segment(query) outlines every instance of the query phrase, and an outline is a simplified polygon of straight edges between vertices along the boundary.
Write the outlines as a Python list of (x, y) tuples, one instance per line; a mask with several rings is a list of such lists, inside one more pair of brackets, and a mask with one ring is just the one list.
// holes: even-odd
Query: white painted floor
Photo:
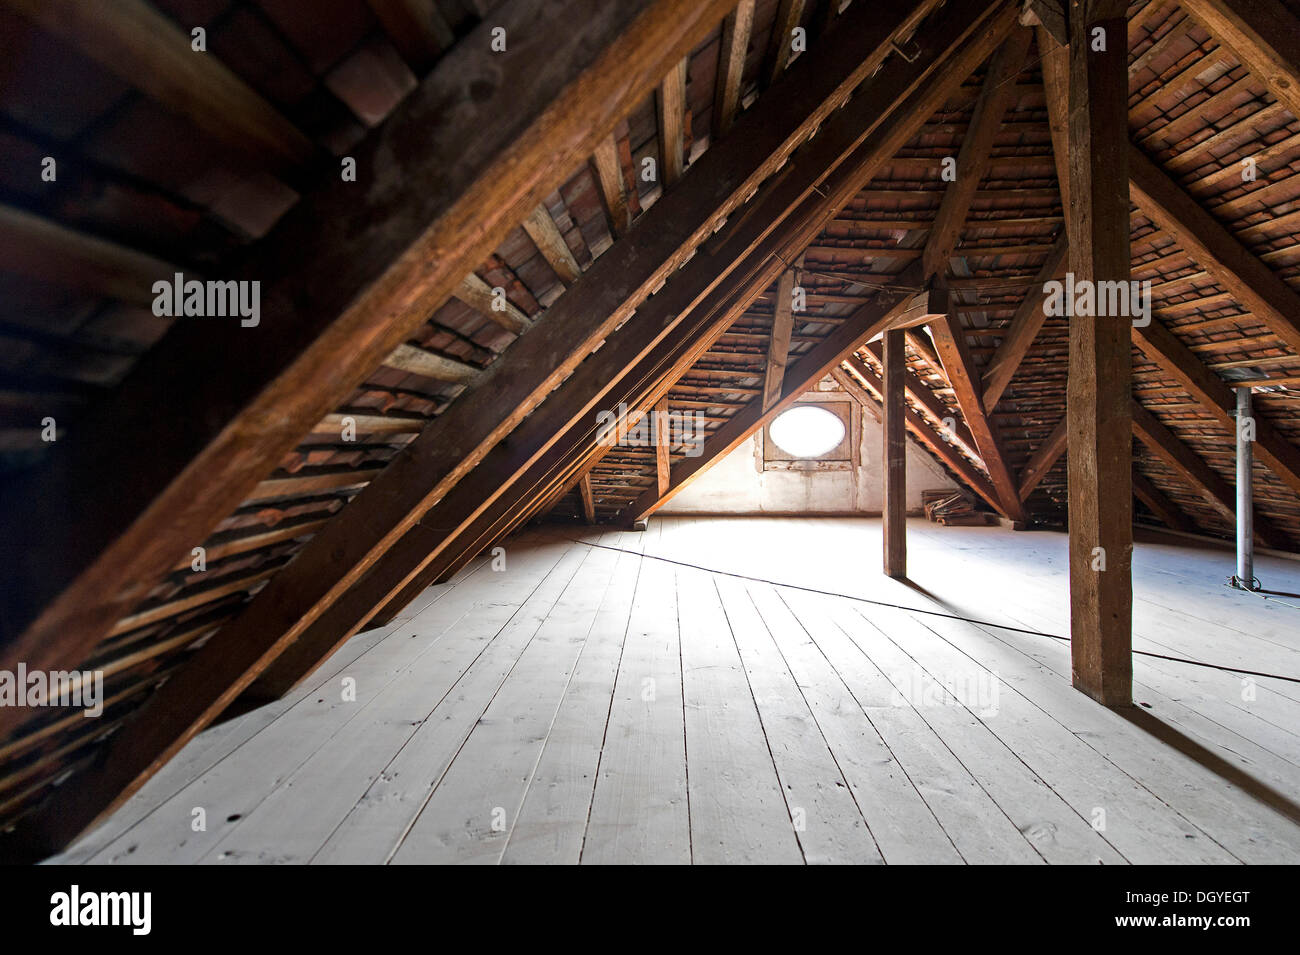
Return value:
[[(1068, 646), (1060, 640), (952, 618), (962, 617), (1059, 635), (1067, 633), (1064, 535), (909, 523), (911, 586), (881, 577), (878, 519), (661, 519), (641, 535), (571, 527), (538, 529), (508, 545), (505, 572), (477, 562), (451, 583), (431, 589), (393, 626), (354, 637), (299, 692), (203, 733), (111, 819), (56, 861), (108, 863), (504, 862), (587, 863), (1295, 863), (1300, 859), (1300, 684), (1143, 656), (1135, 658), (1136, 708), (1130, 718), (1102, 708), (1070, 687)], [(1144, 543), (1135, 550), (1135, 650), (1268, 673), (1300, 677), (1300, 597), (1287, 606), (1223, 587), (1233, 568), (1229, 551)], [(1300, 563), (1264, 558), (1256, 572), (1269, 589), (1300, 592)], [(746, 576), (933, 612), (919, 613), (759, 582)]]

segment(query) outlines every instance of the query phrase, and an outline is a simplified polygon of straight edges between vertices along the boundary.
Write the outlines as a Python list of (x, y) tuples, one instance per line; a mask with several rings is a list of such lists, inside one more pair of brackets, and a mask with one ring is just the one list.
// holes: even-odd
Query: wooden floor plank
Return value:
[(581, 859), (582, 863), (688, 863), (691, 859), (679, 635), (673, 570), (660, 562), (646, 562), (642, 567), (611, 709)]

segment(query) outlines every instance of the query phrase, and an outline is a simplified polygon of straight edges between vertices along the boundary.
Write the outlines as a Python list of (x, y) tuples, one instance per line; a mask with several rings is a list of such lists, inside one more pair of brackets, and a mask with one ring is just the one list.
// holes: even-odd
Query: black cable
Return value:
[[(908, 612), (925, 614), (985, 627), (992, 627), (1012, 632), (1048, 638), (1068, 643), (1069, 637), (946, 613), (939, 611), (897, 604), (851, 595), (720, 570), (656, 555), (573, 538), (565, 538), (571, 542), (660, 561), (705, 572), (831, 597), (835, 597)], [(1300, 684), (1300, 678), (1225, 666), (1147, 651), (1133, 650), (1133, 655), (1141, 656), (1221, 671), (1226, 673), (1262, 677)]]

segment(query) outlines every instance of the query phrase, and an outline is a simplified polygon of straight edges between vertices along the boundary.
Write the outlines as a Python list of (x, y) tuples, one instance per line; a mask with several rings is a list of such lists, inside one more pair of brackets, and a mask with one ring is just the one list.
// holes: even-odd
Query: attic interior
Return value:
[(0, 0), (0, 808), (0, 860), (65, 863), (1294, 863), (1300, 860), (1300, 7), (1296, 0), (896, 0), (114, 0)]

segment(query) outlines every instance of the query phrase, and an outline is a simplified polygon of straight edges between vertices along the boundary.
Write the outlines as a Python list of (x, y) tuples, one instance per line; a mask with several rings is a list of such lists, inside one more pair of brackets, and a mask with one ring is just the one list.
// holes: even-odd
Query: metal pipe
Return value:
[(1237, 423), (1236, 464), (1236, 502), (1237, 586), (1247, 590), (1255, 590), (1253, 567), (1252, 448), (1254, 432), (1251, 407), (1251, 387), (1238, 387), (1236, 391), (1236, 419)]

